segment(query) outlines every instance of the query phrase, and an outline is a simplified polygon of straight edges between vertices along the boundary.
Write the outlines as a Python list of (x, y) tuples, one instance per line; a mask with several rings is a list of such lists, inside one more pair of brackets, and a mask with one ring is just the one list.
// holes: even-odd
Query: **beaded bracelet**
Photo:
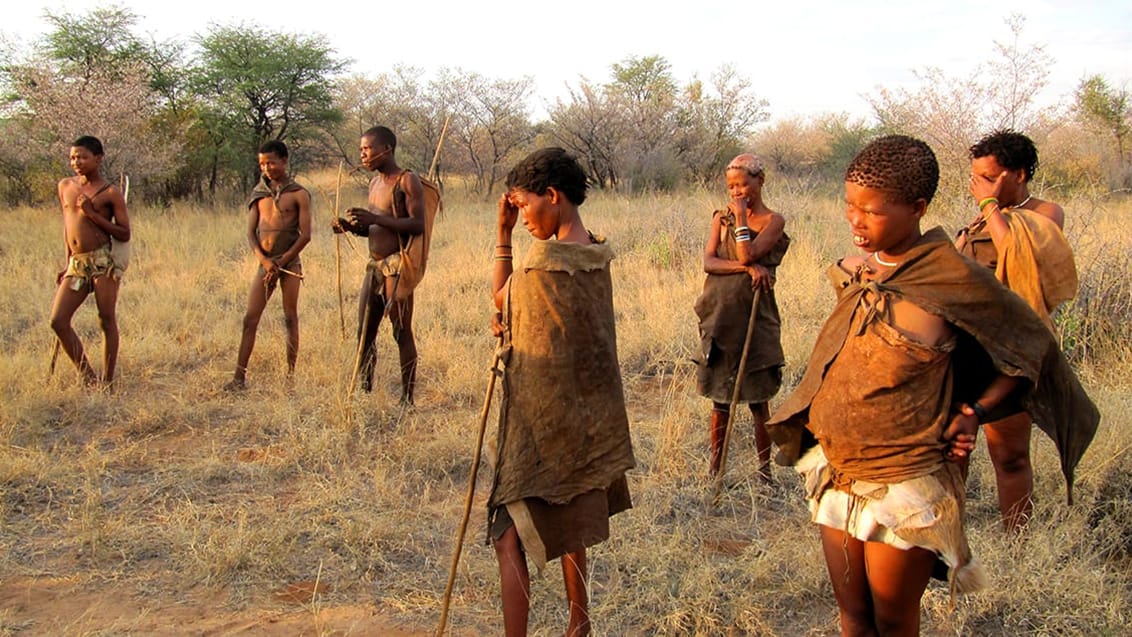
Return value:
[(987, 197), (979, 201), (978, 208), (982, 213), (986, 206), (992, 203), (997, 206), (999, 204), (999, 200), (995, 197)]
[(981, 424), (986, 422), (988, 414), (987, 410), (977, 401), (970, 405), (971, 409), (975, 414), (978, 421)]

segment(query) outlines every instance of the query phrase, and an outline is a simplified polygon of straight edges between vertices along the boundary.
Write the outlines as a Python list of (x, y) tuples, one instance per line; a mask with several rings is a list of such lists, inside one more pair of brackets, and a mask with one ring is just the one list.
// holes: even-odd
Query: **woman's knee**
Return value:
[(997, 472), (1014, 473), (1028, 470), (1030, 466), (1028, 435), (1023, 441), (1006, 437), (995, 439), (988, 436), (988, 453)]
[(1009, 473), (1027, 470), (1030, 466), (1030, 438), (1032, 426), (1028, 414), (1021, 413), (993, 423), (988, 423), (985, 428), (988, 452), (993, 463), (997, 470)]
[(1028, 453), (1003, 453), (996, 456), (992, 455), (992, 462), (997, 472), (1009, 474), (1014, 474), (1028, 472), (1032, 470), (1030, 459)]

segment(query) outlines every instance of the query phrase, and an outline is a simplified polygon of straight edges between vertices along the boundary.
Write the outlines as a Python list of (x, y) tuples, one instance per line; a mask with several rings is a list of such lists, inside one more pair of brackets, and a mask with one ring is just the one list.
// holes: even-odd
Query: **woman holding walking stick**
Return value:
[(780, 339), (781, 322), (773, 289), (776, 270), (788, 248), (789, 239), (784, 232), (785, 218), (765, 205), (762, 195), (765, 173), (759, 157), (742, 153), (728, 164), (725, 174), (730, 201), (725, 209), (714, 211), (704, 254), (704, 269), (707, 274), (702, 293), (694, 305), (698, 319), (702, 350), (698, 361), (697, 387), (700, 394), (712, 400), (710, 427), (711, 453), (709, 472), (712, 477), (720, 476), (724, 469), (728, 424), (733, 419), (736, 404), (747, 404), (753, 416), (760, 476), (764, 482), (771, 482), (770, 459), (771, 442), (764, 424), (768, 417), (768, 402), (779, 390), (785, 361)]
[[(492, 492), (489, 498), (488, 532), (499, 561), (505, 634), (526, 635), (530, 593), (528, 558), (540, 569), (548, 561), (560, 557), (569, 606), (568, 635), (589, 635), (588, 592), (586, 588), (586, 548), (609, 538), (609, 517), (631, 506), (625, 473), (634, 463), (616, 348), (610, 263), (614, 253), (604, 241), (587, 231), (578, 212), (586, 193), (586, 176), (577, 161), (560, 148), (544, 148), (521, 160), (507, 176), (508, 192), (499, 199), (498, 238), (493, 257), (493, 297), (499, 312), (492, 328), (502, 339), (502, 398)], [(519, 268), (512, 268), (512, 230), (519, 217), (535, 240)]]

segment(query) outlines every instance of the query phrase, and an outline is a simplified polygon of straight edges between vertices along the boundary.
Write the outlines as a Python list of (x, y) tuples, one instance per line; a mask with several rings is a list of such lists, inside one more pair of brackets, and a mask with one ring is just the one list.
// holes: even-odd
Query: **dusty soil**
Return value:
[(223, 592), (180, 600), (156, 598), (127, 585), (111, 583), (101, 585), (59, 577), (3, 577), (0, 584), (0, 634), (9, 635), (198, 635), (202, 637), (228, 635), (299, 636), (379, 635), (393, 637), (406, 637), (432, 634), (436, 627), (399, 625), (394, 611), (361, 604), (330, 605), (311, 601), (312, 583), (297, 583), (266, 594), (239, 610), (224, 610), (230, 603)]

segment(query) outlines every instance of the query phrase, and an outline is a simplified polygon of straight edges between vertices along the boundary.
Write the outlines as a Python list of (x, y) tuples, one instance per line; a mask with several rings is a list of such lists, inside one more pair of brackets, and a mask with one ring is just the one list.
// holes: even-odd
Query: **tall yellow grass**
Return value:
[[(269, 304), (251, 361), (248, 392), (231, 396), (219, 390), (232, 372), (253, 264), (244, 241), (244, 214), (180, 204), (167, 209), (134, 208), (134, 259), (118, 304), (122, 343), (116, 394), (84, 392), (66, 359), (48, 376), (52, 337), (46, 323), (57, 271), (63, 264), (59, 215), (55, 209), (20, 209), (0, 214), (0, 510), (0, 582), (65, 581), (69, 591), (119, 590), (135, 610), (108, 625), (31, 603), (0, 609), (0, 634), (130, 634), (145, 614), (173, 603), (251, 615), (280, 605), (270, 593), (291, 582), (319, 580), (330, 588), (312, 603), (306, 634), (345, 634), (350, 628), (327, 623), (327, 609), (364, 605), (410, 632), (428, 633), (437, 618), (491, 356), (489, 277), (495, 205), (452, 198), (439, 221), (427, 277), (418, 292), (415, 325), (420, 356), (417, 407), (400, 409), (396, 353), (387, 325), (382, 327), (375, 392), (346, 396), (362, 258), (342, 243), (348, 329), (341, 337), (335, 287), (335, 239), (328, 229), (334, 175), (314, 176), (316, 235), (303, 256), (306, 279), (300, 298), (301, 355), (293, 384), (285, 378), (284, 332), (278, 299)], [(758, 487), (750, 431), (739, 424), (722, 507), (711, 509), (705, 475), (708, 402), (695, 395), (692, 364), (697, 338), (692, 304), (701, 286), (701, 253), (710, 215), (722, 193), (696, 192), (628, 198), (596, 194), (581, 209), (589, 229), (607, 235), (613, 247), (619, 346), (638, 463), (630, 478), (636, 508), (614, 519), (612, 540), (591, 550), (592, 614), (597, 635), (710, 634), (822, 635), (837, 632), (836, 610), (818, 545), (792, 472), (777, 467), (775, 489)], [(1078, 504), (1067, 508), (1051, 442), (1036, 434), (1037, 518), (1021, 539), (999, 533), (992, 472), (981, 448), (972, 468), (969, 522), (973, 548), (992, 574), (994, 588), (950, 607), (946, 588), (933, 583), (923, 601), (926, 634), (1120, 634), (1132, 613), (1132, 480), (1128, 348), (1115, 343), (1079, 356), (1083, 378), (1104, 415), (1101, 431), (1079, 469)], [(767, 199), (787, 216), (793, 243), (778, 279), (790, 383), (796, 381), (833, 299), (822, 272), (834, 258), (850, 252), (839, 202), (771, 183)], [(501, 633), (494, 553), (482, 544), (483, 506), (490, 473), (485, 470), (457, 583), (450, 624), (455, 635)], [(1128, 204), (1111, 209), (1069, 202), (1069, 227), (1085, 280), (1103, 266), (1128, 278), (1112, 255), (1132, 248)], [(567, 612), (556, 566), (533, 581), (531, 626), (535, 635), (560, 633)], [(102, 344), (92, 301), (75, 318), (91, 359), (99, 359)], [(361, 203), (363, 188), (354, 182), (344, 189), (343, 206)], [(965, 211), (933, 212), (953, 226)], [(520, 256), (531, 241), (517, 238)]]

